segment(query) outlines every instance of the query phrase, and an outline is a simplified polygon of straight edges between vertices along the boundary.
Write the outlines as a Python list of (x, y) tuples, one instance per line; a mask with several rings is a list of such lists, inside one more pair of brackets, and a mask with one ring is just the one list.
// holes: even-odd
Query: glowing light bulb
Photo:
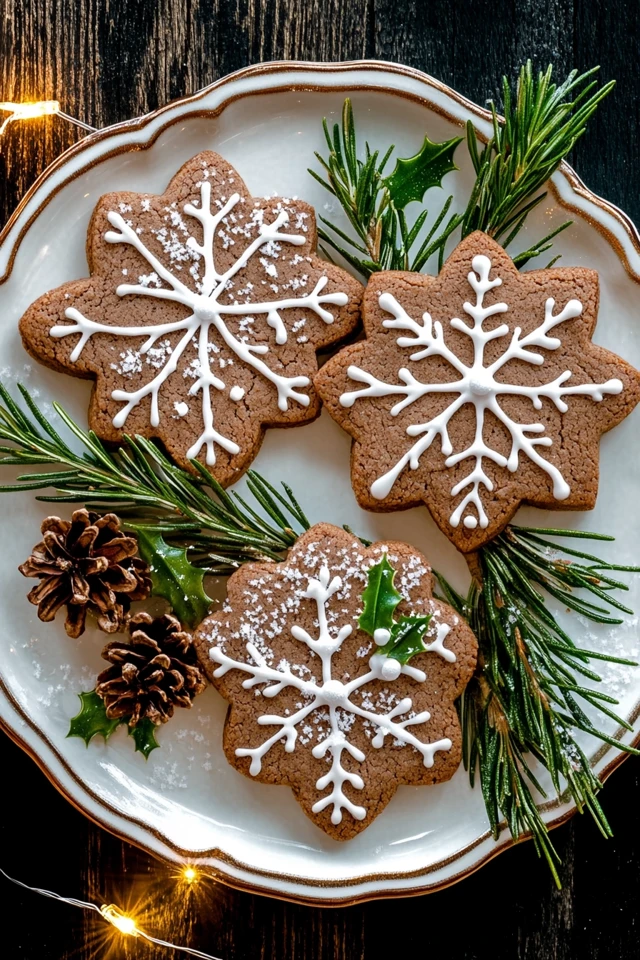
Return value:
[(0, 102), (0, 111), (7, 112), (10, 114), (0, 126), (0, 135), (3, 133), (9, 123), (18, 120), (32, 119), (49, 115), (59, 114), (60, 110), (60, 105), (58, 101), (53, 100), (51, 101), (44, 101), (17, 103), (11, 102)]
[(102, 916), (121, 933), (126, 936), (138, 936), (139, 932), (135, 920), (127, 915), (115, 905), (103, 905), (100, 909)]
[(182, 876), (183, 880), (190, 884), (196, 882), (198, 878), (198, 873), (196, 869), (191, 866), (187, 866), (183, 869)]

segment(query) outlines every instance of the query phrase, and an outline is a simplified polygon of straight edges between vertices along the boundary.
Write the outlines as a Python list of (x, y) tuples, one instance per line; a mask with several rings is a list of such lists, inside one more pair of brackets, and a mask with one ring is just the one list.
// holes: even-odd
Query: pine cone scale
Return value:
[(124, 537), (120, 537), (116, 543), (109, 543), (102, 546), (98, 547), (101, 556), (105, 557), (109, 562), (115, 564), (119, 563), (123, 560), (133, 557), (137, 552), (138, 547), (137, 542), (134, 538)]
[(106, 709), (106, 714), (109, 719), (121, 719), (129, 716), (135, 708), (135, 702), (133, 696), (130, 696), (129, 699), (123, 698), (117, 700), (109, 704)]
[(97, 620), (100, 630), (108, 634), (113, 634), (118, 632), (122, 629), (122, 625), (126, 620), (126, 612), (121, 604), (116, 604), (113, 610), (98, 615)]
[(74, 571), (71, 576), (71, 603), (76, 604), (85, 604), (89, 601), (90, 591), (90, 586), (86, 579), (78, 572)]
[(73, 639), (77, 639), (84, 631), (85, 627), (87, 611), (87, 605), (75, 605), (70, 603), (67, 607), (67, 616), (65, 622), (65, 630), (68, 636)]
[(78, 531), (77, 539), (73, 542), (73, 536), (75, 523), (72, 526), (71, 535), (68, 539), (71, 543), (71, 552), (77, 556), (85, 556), (93, 547), (99, 532), (97, 527), (93, 525), (86, 526), (84, 529)]
[(87, 560), (84, 559), (78, 560), (76, 564), (77, 568), (82, 570), (85, 577), (102, 575), (107, 573), (109, 569), (108, 561), (102, 557), (94, 557)]
[(134, 578), (136, 583), (135, 587), (129, 594), (130, 601), (136, 601), (145, 599), (150, 594), (150, 574), (148, 565), (139, 557), (133, 557), (130, 562), (129, 571)]
[(124, 662), (122, 669), (122, 677), (126, 684), (131, 684), (139, 676), (139, 671), (137, 666), (130, 662)]
[(44, 533), (43, 542), (43, 549), (56, 561), (61, 561), (71, 565), (72, 559), (66, 547), (64, 538), (53, 532), (49, 531)]
[(55, 564), (45, 558), (41, 559), (35, 553), (17, 568), (26, 577), (43, 577), (58, 576), (60, 573), (60, 568)]
[(128, 692), (127, 684), (123, 680), (121, 676), (114, 676), (113, 679), (102, 679), (108, 671), (103, 671), (98, 678), (98, 685), (100, 688), (100, 694), (105, 700), (107, 696), (113, 697), (117, 695), (121, 696)]
[(66, 538), (71, 528), (71, 523), (60, 518), (52, 516), (45, 519), (42, 523), (41, 528), (41, 532), (43, 536), (48, 532), (52, 532), (62, 538)]
[[(68, 586), (68, 582), (67, 578), (60, 574), (58, 574), (42, 580), (32, 588), (28, 596), (31, 603), (38, 604), (51, 594), (57, 591), (63, 586)], [(70, 590), (68, 590), (68, 595), (71, 596)]]
[(121, 593), (133, 593), (139, 586), (139, 580), (135, 573), (117, 565), (115, 566), (107, 567), (100, 579), (113, 591)]
[(116, 601), (116, 594), (102, 579), (96, 578), (91, 578), (90, 582), (91, 586), (91, 596), (93, 604), (100, 614), (106, 615), (115, 609)]
[(156, 656), (150, 661), (150, 665), (157, 666), (161, 668), (165, 671), (169, 671), (171, 667), (172, 661), (170, 657), (163, 653), (161, 653)]
[[(143, 630), (135, 629), (131, 633), (131, 642), (135, 645), (139, 645), (148, 647), (160, 653), (160, 647), (153, 637)], [(138, 623), (142, 613), (135, 618), (132, 618), (132, 626)]]
[(105, 646), (102, 652), (102, 657), (115, 665), (126, 663), (131, 663), (140, 666), (142, 666), (149, 661), (149, 654), (140, 650), (133, 645), (120, 640), (116, 640)]
[(175, 669), (169, 670), (169, 677), (173, 678), (174, 682), (172, 685), (172, 689), (176, 692), (180, 691), (185, 685), (185, 677), (183, 673)]
[(103, 536), (109, 538), (109, 534), (119, 533), (120, 529), (120, 520), (115, 513), (109, 513), (104, 515), (95, 521), (95, 524), (101, 532)]
[(62, 606), (70, 601), (71, 596), (64, 577), (50, 577), (33, 588), (28, 595), (29, 601), (38, 606), (38, 617), (45, 622), (51, 621)]

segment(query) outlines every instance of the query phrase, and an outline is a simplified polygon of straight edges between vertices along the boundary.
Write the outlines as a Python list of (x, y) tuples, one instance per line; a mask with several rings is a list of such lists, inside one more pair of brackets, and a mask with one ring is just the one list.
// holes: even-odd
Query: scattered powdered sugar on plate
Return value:
[[(34, 700), (46, 710), (57, 707), (70, 707), (75, 714), (79, 708), (79, 702), (76, 696), (79, 692), (92, 689), (95, 685), (95, 669), (85, 663), (79, 663), (52, 661), (52, 651), (49, 645), (44, 643), (37, 637), (31, 637), (29, 641), (20, 644), (21, 648), (30, 652), (33, 675), (38, 683), (40, 689)], [(13, 652), (15, 648), (9, 647), (9, 653)]]

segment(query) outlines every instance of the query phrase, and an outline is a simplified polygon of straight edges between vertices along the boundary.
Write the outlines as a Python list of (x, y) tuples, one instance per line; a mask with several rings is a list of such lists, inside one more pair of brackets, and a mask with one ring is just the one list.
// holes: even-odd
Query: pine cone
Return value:
[(71, 521), (49, 516), (41, 525), (43, 540), (35, 546), (29, 559), (18, 568), (25, 577), (39, 577), (41, 582), (28, 593), (29, 602), (38, 605), (38, 616), (44, 622), (52, 621), (61, 607), (66, 605), (65, 630), (70, 637), (77, 638), (84, 632), (87, 610), (97, 617), (99, 629), (112, 634), (123, 627), (132, 601), (143, 599), (150, 595), (151, 585), (148, 566), (137, 554), (137, 539), (120, 532), (120, 520), (113, 514), (102, 515), (82, 509), (73, 513)]
[(139, 613), (129, 620), (130, 644), (115, 639), (102, 650), (102, 657), (113, 665), (98, 675), (96, 691), (106, 704), (106, 712), (109, 719), (128, 718), (129, 727), (135, 727), (141, 719), (146, 718), (156, 725), (166, 722), (173, 714), (175, 707), (191, 707), (193, 699), (206, 687), (206, 680), (198, 664), (191, 634), (181, 630), (180, 622), (169, 614), (155, 619), (146, 613)]

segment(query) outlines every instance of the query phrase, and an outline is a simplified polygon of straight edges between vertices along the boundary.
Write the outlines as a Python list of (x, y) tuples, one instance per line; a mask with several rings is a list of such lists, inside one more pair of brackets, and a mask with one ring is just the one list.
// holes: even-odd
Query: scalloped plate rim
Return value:
[[(117, 152), (150, 147), (161, 133), (186, 115), (220, 115), (229, 104), (240, 97), (286, 90), (322, 90), (346, 92), (351, 89), (368, 89), (424, 101), (426, 106), (460, 123), (460, 116), (471, 114), (481, 135), (489, 133), (489, 113), (437, 80), (413, 68), (381, 61), (359, 60), (332, 64), (294, 61), (276, 61), (244, 68), (198, 91), (143, 116), (99, 130), (73, 145), (40, 175), (0, 233), (0, 285), (9, 278), (20, 243), (54, 195), (81, 173)], [(219, 851), (208, 851), (207, 865), (217, 878), (237, 888), (299, 902), (326, 906), (345, 905), (381, 897), (415, 895), (443, 888), (467, 876), (503, 850), (514, 844), (504, 833), (496, 844), (485, 835), (443, 864), (399, 876), (389, 873), (343, 881), (325, 882), (255, 870)], [(88, 788), (59, 755), (42, 730), (32, 727), (32, 737), (21, 732), (31, 723), (0, 678), (0, 725), (36, 762), (59, 792), (93, 821), (156, 856), (178, 862), (198, 859), (198, 855), (178, 850), (139, 821), (133, 821), (90, 795)], [(633, 280), (640, 283), (640, 234), (626, 214), (588, 189), (567, 163), (552, 177), (552, 188), (558, 202), (575, 211), (603, 234)], [(576, 811), (570, 804), (553, 804), (558, 816), (549, 816), (549, 827), (561, 824)], [(603, 753), (597, 764), (601, 777), (606, 778), (628, 755), (619, 753), (605, 765)], [(446, 865), (461, 860), (459, 872), (446, 872)], [(453, 112), (427, 98), (427, 94), (441, 98)], [(220, 101), (205, 108), (203, 104), (214, 98), (222, 90)], [(406, 88), (413, 85), (425, 87), (422, 95)], [(432, 876), (443, 867), (446, 873), (439, 880)], [(363, 74), (360, 85), (354, 82), (354, 74)], [(111, 149), (114, 139), (119, 143), (117, 150)]]

